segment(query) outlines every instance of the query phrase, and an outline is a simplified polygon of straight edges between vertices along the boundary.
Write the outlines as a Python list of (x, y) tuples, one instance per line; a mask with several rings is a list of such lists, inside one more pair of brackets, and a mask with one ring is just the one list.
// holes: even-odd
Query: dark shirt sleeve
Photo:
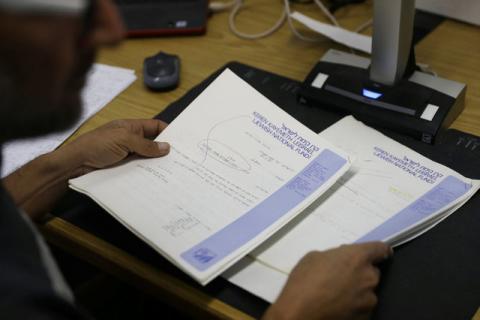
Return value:
[(38, 235), (18, 210), (4, 189), (0, 185), (0, 319), (87, 319), (88, 317), (75, 306), (73, 299), (62, 293), (58, 285), (52, 277), (52, 273), (45, 261), (38, 239)]

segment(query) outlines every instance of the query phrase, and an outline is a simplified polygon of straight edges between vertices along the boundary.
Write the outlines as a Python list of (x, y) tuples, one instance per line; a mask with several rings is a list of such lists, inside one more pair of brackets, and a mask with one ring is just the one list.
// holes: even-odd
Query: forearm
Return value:
[(72, 148), (65, 146), (59, 150), (43, 155), (28, 163), (24, 166), (3, 179), (3, 184), (12, 197), (18, 207), (22, 208), (32, 219), (36, 219), (40, 218), (51, 209), (57, 201), (68, 189), (68, 179), (81, 175), (85, 170), (83, 166), (83, 160), (80, 155), (76, 154)]

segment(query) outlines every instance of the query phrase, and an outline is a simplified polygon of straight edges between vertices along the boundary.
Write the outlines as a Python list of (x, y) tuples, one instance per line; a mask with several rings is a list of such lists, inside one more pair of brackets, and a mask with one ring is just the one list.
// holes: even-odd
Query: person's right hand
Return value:
[(391, 256), (393, 250), (387, 245), (380, 242), (368, 243), (342, 246), (338, 248), (322, 252), (312, 252), (306, 255), (293, 270), (282, 292), (277, 300), (267, 311), (264, 317), (266, 319), (364, 319), (368, 318), (378, 299), (374, 291), (379, 281), (381, 271), (374, 265)]

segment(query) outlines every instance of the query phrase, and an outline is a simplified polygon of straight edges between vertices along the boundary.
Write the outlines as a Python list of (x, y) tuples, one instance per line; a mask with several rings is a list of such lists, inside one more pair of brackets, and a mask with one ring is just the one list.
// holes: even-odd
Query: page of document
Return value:
[[(379, 240), (396, 245), (412, 239), (446, 218), (468, 200), (479, 188), (479, 181), (466, 178), (446, 167), (434, 162), (412, 150), (400, 144), (349, 116), (344, 118), (324, 131), (319, 135), (356, 157), (350, 171), (339, 179), (337, 183), (300, 215), (249, 255), (249, 259), (233, 267), (224, 275), (231, 281), (251, 292), (269, 301), (274, 301), (292, 269), (305, 254), (311, 251), (329, 249), (344, 244)], [(252, 286), (252, 280), (257, 278), (268, 279), (259, 290), (258, 284)]]
[(310, 204), (348, 170), (351, 162), (348, 155), (311, 131), (259, 93), (231, 71), (227, 69), (170, 124), (156, 139), (171, 143), (171, 153), (163, 158), (151, 159), (136, 159), (120, 166), (94, 172), (70, 181), (71, 187), (90, 196), (133, 232), (199, 282), (205, 284), (249, 252)]
[(4, 177), (33, 159), (41, 155), (54, 150), (81, 126), (86, 121), (112, 100), (132, 83), (136, 78), (133, 70), (99, 64), (95, 64), (89, 74), (87, 80), (86, 85), (82, 92), (83, 106), (82, 114), (80, 118), (72, 127), (65, 131), (59, 133), (55, 133), (40, 137), (18, 140), (3, 145), (3, 157), (0, 177)]

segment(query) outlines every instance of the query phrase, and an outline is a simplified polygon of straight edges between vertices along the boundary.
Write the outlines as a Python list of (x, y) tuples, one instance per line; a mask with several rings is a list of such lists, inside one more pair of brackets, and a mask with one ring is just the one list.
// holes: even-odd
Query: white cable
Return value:
[(369, 19), (369, 20), (358, 26), (354, 31), (354, 32), (359, 33), (360, 33), (364, 30), (369, 27), (373, 24), (373, 19)]
[(285, 11), (282, 12), (282, 14), (272, 27), (262, 32), (254, 34), (249, 34), (239, 31), (236, 26), (235, 21), (236, 17), (243, 5), (242, 0), (239, 0), (233, 8), (230, 14), (229, 19), (229, 25), (232, 32), (240, 38), (252, 40), (261, 38), (266, 37), (272, 34), (282, 27), (281, 26), (285, 23), (286, 15)]
[(239, 37), (245, 39), (251, 40), (258, 39), (269, 36), (278, 30), (284, 23), (287, 17), (286, 10), (284, 9), (281, 16), (272, 27), (262, 32), (254, 34), (249, 34), (239, 31), (236, 26), (235, 21), (237, 15), (243, 5), (243, 0), (237, 0), (230, 14), (229, 19), (229, 26), (232, 32)]
[[(210, 2), (209, 7), (212, 12), (218, 12), (231, 9), (229, 17), (229, 26), (232, 32), (237, 36), (244, 39), (253, 40), (269, 36), (281, 28), (286, 21), (291, 32), (298, 38), (304, 41), (311, 42), (318, 42), (327, 40), (324, 36), (314, 38), (303, 35), (296, 29), (290, 16), (291, 12), (289, 0), (283, 0), (284, 4), (284, 9), (280, 17), (270, 29), (254, 34), (250, 34), (239, 31), (235, 23), (236, 18), (243, 6), (243, 0), (235, 0), (228, 2)], [(341, 27), (337, 20), (324, 4), (323, 4), (321, 0), (314, 0), (314, 2), (331, 22), (336, 26)], [(372, 18), (358, 27), (354, 32), (360, 32), (372, 24)]]
[(429, 74), (435, 77), (438, 77), (438, 74), (433, 70), (432, 70), (428, 64), (421, 63), (417, 62), (416, 65), (420, 70), (421, 72)]
[(235, 23), (235, 19), (243, 5), (243, 0), (237, 0), (233, 7), (229, 17), (229, 25), (232, 32), (239, 37), (245, 39), (251, 40), (258, 39), (269, 36), (281, 28), (286, 20), (288, 23), (288, 25), (291, 31), (295, 36), (304, 41), (313, 42), (323, 41), (326, 39), (323, 37), (315, 38), (311, 38), (303, 35), (296, 29), (290, 16), (291, 12), (290, 7), (289, 0), (284, 0), (284, 10), (281, 16), (273, 26), (265, 31), (255, 34), (249, 34), (239, 31)]
[(237, 0), (232, 0), (234, 1), (226, 2), (218, 2), (220, 1), (210, 2), (209, 5), (209, 10), (215, 13), (225, 11), (230, 9), (239, 1)]
[(330, 11), (330, 10), (325, 7), (325, 5), (320, 1), (322, 0), (314, 0), (315, 3), (327, 17), (335, 26), (340, 27), (340, 25), (336, 19)]

